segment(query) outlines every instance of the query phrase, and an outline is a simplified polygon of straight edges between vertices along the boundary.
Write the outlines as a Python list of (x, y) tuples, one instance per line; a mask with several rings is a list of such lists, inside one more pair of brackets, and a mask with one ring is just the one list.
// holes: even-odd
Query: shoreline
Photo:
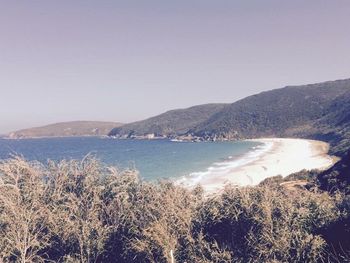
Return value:
[(285, 138), (262, 138), (258, 139), (251, 139), (246, 141), (261, 142), (263, 145), (246, 154), (256, 157), (244, 162), (244, 157), (226, 162), (225, 169), (209, 169), (196, 178), (189, 179), (189, 183), (184, 181), (179, 183), (190, 188), (200, 183), (206, 193), (213, 193), (221, 190), (228, 184), (240, 186), (253, 186), (258, 184), (266, 178), (280, 175), (284, 177), (293, 173), (304, 170), (314, 170), (312, 169), (324, 170), (332, 166), (337, 161), (336, 157), (328, 155), (329, 144), (325, 142), (305, 139)]
[(29, 137), (14, 137), (12, 138), (7, 136), (3, 137), (0, 136), (0, 139), (5, 140), (32, 140), (49, 139), (53, 139), (70, 138), (88, 138), (92, 137), (101, 138), (111, 138), (107, 135), (73, 135), (71, 136), (47, 136)]

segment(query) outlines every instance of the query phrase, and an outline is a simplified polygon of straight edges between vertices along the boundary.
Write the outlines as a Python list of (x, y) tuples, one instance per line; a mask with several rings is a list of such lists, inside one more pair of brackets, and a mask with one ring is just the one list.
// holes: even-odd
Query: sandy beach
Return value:
[(315, 169), (323, 170), (328, 168), (337, 160), (327, 154), (329, 147), (327, 143), (319, 141), (301, 139), (277, 138), (265, 138), (263, 139), (252, 140), (263, 143), (260, 150), (255, 152), (256, 157), (249, 162), (234, 166), (230, 169), (218, 169), (210, 171), (199, 178), (196, 182), (201, 184), (207, 192), (214, 192), (220, 190), (227, 184), (232, 184), (240, 186), (256, 185), (265, 179), (269, 177), (280, 175), (285, 176), (306, 169), (308, 170)]

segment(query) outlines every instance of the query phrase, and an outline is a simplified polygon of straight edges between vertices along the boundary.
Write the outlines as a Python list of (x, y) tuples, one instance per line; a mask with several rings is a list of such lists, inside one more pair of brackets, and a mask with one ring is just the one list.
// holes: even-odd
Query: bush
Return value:
[(320, 194), (303, 191), (292, 197), (280, 188), (271, 189), (263, 187), (239, 188), (228, 188), (219, 196), (209, 200), (201, 207), (198, 213), (196, 225), (196, 231), (204, 234), (209, 239), (213, 239), (223, 248), (232, 252), (233, 261), (252, 262), (267, 262), (273, 260), (284, 262), (314, 262), (322, 259), (324, 255), (323, 251), (326, 244), (320, 235), (315, 234), (318, 229), (328, 224), (337, 218), (339, 213), (334, 201), (326, 194)]
[(297, 190), (289, 192), (277, 185), (271, 184), (245, 188), (228, 187), (220, 194), (210, 197), (204, 197), (202, 188), (198, 187), (191, 191), (175, 185), (170, 182), (148, 183), (139, 180), (137, 172), (130, 170), (121, 171), (103, 166), (96, 160), (87, 158), (82, 161), (63, 161), (58, 163), (50, 162), (45, 166), (35, 162), (27, 162), (20, 157), (0, 162), (0, 262), (204, 262), (317, 262), (331, 258), (335, 260), (344, 259), (346, 252), (340, 255), (332, 250), (333, 245), (340, 240), (329, 234), (331, 229), (343, 229), (349, 217), (349, 202), (342, 194), (332, 197), (325, 193)]

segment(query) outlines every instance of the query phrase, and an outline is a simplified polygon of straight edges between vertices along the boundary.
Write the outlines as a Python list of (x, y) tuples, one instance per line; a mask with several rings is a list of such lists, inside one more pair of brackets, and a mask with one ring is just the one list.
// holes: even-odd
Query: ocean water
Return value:
[(261, 143), (249, 141), (225, 142), (175, 142), (167, 140), (119, 140), (107, 138), (89, 137), (73, 137), (69, 138), (51, 138), (10, 140), (0, 139), (0, 159), (4, 159), (8, 158), (12, 155), (20, 155), (29, 160), (37, 160), (41, 162), (46, 163), (48, 159), (58, 161), (64, 159), (81, 159), (89, 154), (94, 156), (107, 165), (117, 166), (121, 169), (130, 168), (136, 168), (140, 173), (141, 178), (150, 181), (167, 178), (178, 180), (190, 180), (194, 183), (204, 175), (207, 176), (212, 172), (216, 173), (221, 170), (238, 166), (254, 160), (263, 152), (266, 147)]

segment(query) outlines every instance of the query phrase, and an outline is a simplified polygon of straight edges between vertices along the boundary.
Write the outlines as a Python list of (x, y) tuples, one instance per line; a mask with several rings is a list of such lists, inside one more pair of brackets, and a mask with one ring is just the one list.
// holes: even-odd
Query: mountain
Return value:
[(283, 88), (265, 92), (245, 98), (226, 106), (220, 111), (212, 115), (212, 116), (189, 131), (192, 135), (202, 137), (209, 139), (233, 139), (267, 137), (295, 137), (320, 139), (331, 143), (333, 153), (344, 154), (347, 148), (341, 145), (350, 145), (350, 79), (299, 86), (290, 86)]
[(111, 136), (124, 137), (128, 138), (138, 136), (145, 136), (149, 134), (153, 134), (156, 136), (166, 136), (179, 135), (187, 133), (188, 131), (209, 118), (214, 114), (220, 111), (224, 108), (225, 104), (206, 104), (183, 109), (172, 110), (151, 118), (145, 120), (132, 123), (113, 129), (109, 134)]
[(299, 86), (291, 86), (264, 92), (244, 98), (231, 104), (211, 104), (196, 106), (187, 109), (173, 110), (151, 118), (119, 127), (112, 130), (109, 135), (120, 137), (133, 138), (150, 134), (162, 137), (182, 136), (188, 138), (199, 138), (207, 140), (226, 140), (265, 137), (295, 137), (317, 139), (326, 141), (331, 144), (331, 154), (344, 155), (350, 142), (350, 79), (346, 79)]
[(343, 95), (349, 93), (350, 89), (350, 80), (340, 80), (309, 85), (297, 86), (292, 86), (265, 92), (242, 99), (227, 106), (196, 127), (191, 132), (197, 135), (204, 136), (217, 136), (225, 138), (240, 138), (270, 136), (290, 136), (295, 134), (312, 132), (314, 122), (325, 116), (327, 114), (337, 109), (334, 105), (335, 100), (341, 99)]
[(10, 133), (7, 137), (10, 138), (25, 138), (48, 137), (57, 137), (80, 136), (96, 136), (107, 135), (109, 131), (113, 128), (122, 124), (114, 122), (87, 121), (86, 121), (74, 121), (70, 122), (64, 122), (47, 125), (45, 126), (26, 129), (21, 130)]

